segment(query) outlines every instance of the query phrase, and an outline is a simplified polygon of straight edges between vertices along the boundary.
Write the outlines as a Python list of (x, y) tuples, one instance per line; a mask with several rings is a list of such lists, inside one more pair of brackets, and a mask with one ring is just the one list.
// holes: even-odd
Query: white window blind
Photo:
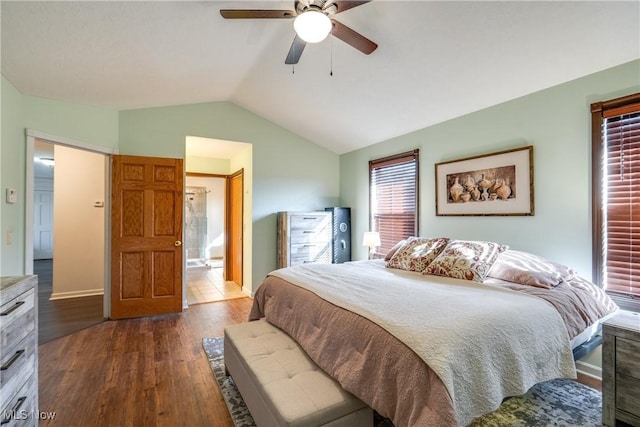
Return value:
[(419, 149), (404, 153), (393, 156), (375, 160), (369, 161), (370, 175), (370, 216), (371, 230), (380, 233), (381, 246), (377, 248), (374, 257), (383, 257), (396, 242), (411, 236), (417, 235), (418, 209), (418, 161)]

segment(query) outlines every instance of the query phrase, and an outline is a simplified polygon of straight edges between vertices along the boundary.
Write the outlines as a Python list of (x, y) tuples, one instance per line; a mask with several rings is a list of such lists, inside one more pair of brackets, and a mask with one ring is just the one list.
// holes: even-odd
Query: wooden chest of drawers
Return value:
[(277, 242), (278, 246), (277, 255), (277, 267), (280, 268), (307, 263), (331, 263), (332, 257), (332, 212), (315, 211), (313, 212), (279, 212), (277, 217), (278, 229)]
[(0, 421), (3, 427), (34, 426), (38, 425), (38, 371), (37, 326), (37, 276), (25, 276), (23, 277), (2, 277), (0, 284), (0, 410)]
[(634, 426), (640, 427), (640, 356), (640, 313), (623, 312), (606, 321), (603, 326), (603, 424), (610, 427), (615, 427), (617, 419)]

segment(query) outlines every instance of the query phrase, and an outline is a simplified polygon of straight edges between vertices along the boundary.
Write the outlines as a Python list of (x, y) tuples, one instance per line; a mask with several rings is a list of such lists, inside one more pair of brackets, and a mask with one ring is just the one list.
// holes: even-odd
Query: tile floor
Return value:
[(240, 298), (248, 296), (241, 290), (239, 285), (231, 281), (225, 282), (223, 279), (223, 268), (209, 268), (203, 267), (201, 268), (193, 268), (187, 269), (187, 301), (189, 305), (219, 301), (236, 298)]

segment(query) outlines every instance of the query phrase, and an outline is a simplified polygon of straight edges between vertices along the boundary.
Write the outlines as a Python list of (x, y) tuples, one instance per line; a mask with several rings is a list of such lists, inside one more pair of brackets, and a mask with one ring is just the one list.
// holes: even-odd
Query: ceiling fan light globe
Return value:
[(298, 36), (308, 43), (316, 43), (325, 39), (331, 31), (332, 25), (328, 16), (321, 12), (317, 11), (307, 11), (295, 17), (294, 24), (294, 28)]

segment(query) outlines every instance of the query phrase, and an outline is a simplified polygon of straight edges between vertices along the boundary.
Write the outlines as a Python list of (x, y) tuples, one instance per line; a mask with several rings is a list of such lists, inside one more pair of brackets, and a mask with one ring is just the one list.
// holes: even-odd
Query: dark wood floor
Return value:
[(34, 274), (38, 275), (38, 322), (39, 326), (38, 337), (38, 343), (42, 344), (97, 324), (103, 321), (103, 295), (73, 298), (49, 301), (52, 291), (53, 260), (35, 260), (34, 265)]
[(234, 427), (202, 347), (202, 337), (222, 336), (225, 325), (246, 322), (252, 302), (248, 297), (226, 301), (195, 305), (181, 314), (105, 322), (39, 346), (39, 410), (45, 412), (52, 411), (56, 413), (54, 420), (41, 421), (39, 426), (177, 426), (181, 425), (198, 426)]
[[(195, 305), (180, 314), (114, 321), (110, 320), (39, 346), (39, 409), (44, 412), (55, 411), (55, 419), (40, 422), (40, 426), (105, 426), (201, 426), (234, 427), (202, 347), (202, 338), (222, 336), (225, 326), (247, 321), (252, 302), (248, 297), (231, 300)], [(600, 386), (597, 382), (590, 385)]]

